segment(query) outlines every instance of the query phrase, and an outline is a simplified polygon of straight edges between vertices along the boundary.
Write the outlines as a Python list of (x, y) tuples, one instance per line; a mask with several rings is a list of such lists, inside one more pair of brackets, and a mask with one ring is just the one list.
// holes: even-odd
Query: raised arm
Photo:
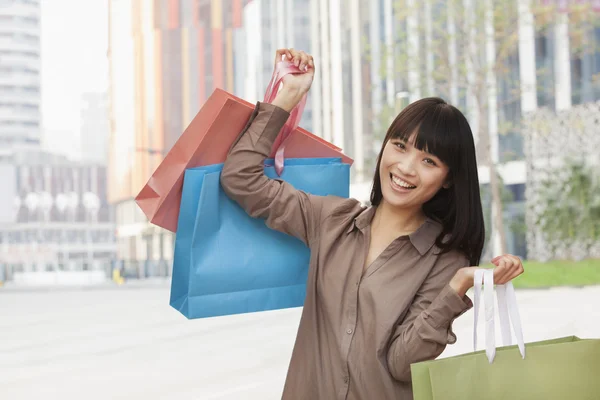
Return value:
[(295, 236), (308, 244), (313, 236), (321, 214), (321, 209), (326, 198), (311, 195), (296, 189), (288, 183), (277, 179), (270, 179), (264, 173), (264, 161), (270, 153), (274, 141), (289, 116), (287, 111), (273, 104), (258, 103), (246, 128), (230, 151), (221, 174), (221, 185), (228, 196), (239, 204), (250, 216), (266, 219), (267, 225), (273, 229)]
[(278, 179), (269, 179), (264, 173), (264, 161), (271, 152), (274, 141), (287, 120), (289, 113), (309, 90), (314, 76), (314, 63), (312, 58), (305, 53), (292, 50), (282, 49), (277, 51), (275, 59), (276, 64), (284, 55), (305, 73), (285, 75), (283, 82), (283, 87), (271, 104), (258, 103), (247, 126), (230, 152), (224, 166), (221, 177), (221, 184), (227, 195), (238, 203), (252, 217), (265, 218), (268, 226), (299, 238), (309, 245), (315, 234), (322, 216), (326, 214), (326, 210), (338, 203), (333, 197), (314, 196), (298, 190), (287, 183)]

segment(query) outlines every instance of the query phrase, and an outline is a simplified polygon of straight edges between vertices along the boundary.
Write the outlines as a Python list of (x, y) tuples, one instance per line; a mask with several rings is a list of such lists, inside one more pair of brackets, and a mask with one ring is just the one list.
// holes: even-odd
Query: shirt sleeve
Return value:
[(252, 217), (266, 219), (266, 224), (271, 228), (299, 238), (306, 244), (310, 245), (325, 209), (332, 207), (334, 196), (315, 196), (296, 189), (290, 184), (278, 179), (269, 179), (264, 173), (264, 161), (270, 154), (274, 142), (289, 116), (288, 112), (271, 104), (259, 102), (246, 127), (232, 147), (224, 165), (221, 175), (221, 184), (226, 194), (235, 201)]
[(435, 359), (443, 352), (447, 344), (452, 344), (456, 342), (456, 337), (451, 329), (452, 321), (472, 307), (472, 301), (465, 295), (462, 299), (456, 291), (449, 286), (450, 281), (458, 269), (469, 265), (468, 261), (462, 256), (449, 263), (439, 260), (419, 290), (404, 320), (395, 329), (387, 355), (388, 368), (392, 376), (396, 379), (403, 382), (411, 382), (410, 364), (418, 362)]

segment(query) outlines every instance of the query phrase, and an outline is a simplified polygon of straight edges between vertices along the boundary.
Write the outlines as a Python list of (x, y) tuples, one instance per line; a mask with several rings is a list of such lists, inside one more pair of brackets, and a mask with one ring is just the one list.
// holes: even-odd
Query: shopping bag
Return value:
[[(173, 232), (177, 231), (177, 225), (184, 173), (187, 168), (223, 163), (231, 146), (250, 118), (255, 106), (221, 89), (216, 89), (206, 102), (158, 167), (149, 180), (136, 197), (137, 204), (152, 223)], [(292, 112), (281, 133), (274, 144), (271, 157), (275, 157), (278, 164), (282, 163), (284, 155), (289, 158), (341, 157), (344, 163), (352, 164), (353, 160), (344, 154), (341, 149), (303, 129), (298, 127), (304, 106), (305, 98)], [(272, 102), (285, 74), (298, 73), (299, 69), (289, 62), (283, 62), (278, 64), (265, 95), (265, 102)], [(280, 174), (282, 165), (277, 166)]]
[[(226, 195), (220, 185), (221, 164), (188, 169), (185, 174), (178, 231), (176, 235), (170, 304), (188, 318), (198, 318), (269, 310), (302, 306), (305, 296), (310, 253), (304, 242), (296, 238), (268, 228), (264, 220), (250, 217), (240, 206)], [(340, 159), (324, 158), (294, 159), (286, 158), (283, 173), (278, 177), (272, 159), (265, 163), (265, 174), (271, 178), (277, 177), (288, 182), (297, 189), (316, 195), (333, 195), (341, 197), (349, 197), (349, 166)]]
[(474, 309), (475, 313), (474, 334), (474, 348), (477, 344), (477, 325), (482, 277), (485, 281), (485, 292), (486, 350), (433, 361), (429, 361), (412, 364), (411, 369), (414, 400), (503, 400), (507, 399), (548, 400), (595, 400), (600, 399), (600, 340), (580, 339), (574, 336), (524, 344), (513, 286), (509, 283), (497, 286), (499, 311), (501, 330), (505, 345), (511, 342), (510, 323), (512, 322), (518, 344), (514, 346), (495, 347), (493, 272), (478, 270), (475, 280), (475, 290)]

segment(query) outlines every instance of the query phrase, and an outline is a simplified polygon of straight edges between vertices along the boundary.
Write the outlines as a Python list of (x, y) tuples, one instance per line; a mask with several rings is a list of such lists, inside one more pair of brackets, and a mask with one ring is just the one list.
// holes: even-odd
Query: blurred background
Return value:
[(367, 203), (377, 154), (389, 123), (406, 104), (425, 96), (441, 96), (468, 115), (477, 144), (481, 188), (486, 209), (489, 242), (485, 256), (508, 252), (533, 260), (599, 257), (598, 172), (600, 76), (600, 2), (592, 1), (463, 0), (459, 1), (221, 0), (96, 0), (82, 3), (74, 0), (2, 0), (0, 11), (0, 203), (0, 281), (43, 281), (57, 271), (76, 271), (96, 281), (111, 277), (115, 268), (128, 279), (170, 275), (174, 235), (150, 224), (132, 200), (216, 87), (253, 102), (261, 99), (272, 72), (274, 50), (283, 47), (303, 48), (317, 59), (317, 74), (301, 126), (343, 148), (354, 159), (352, 195)]
[[(317, 71), (301, 126), (343, 148), (353, 159), (351, 195), (367, 204), (376, 158), (389, 123), (409, 103), (425, 96), (440, 96), (467, 114), (476, 141), (482, 197), (486, 216), (487, 239), (484, 260), (508, 251), (525, 259), (528, 273), (515, 282), (520, 289), (599, 285), (600, 277), (600, 0), (85, 0), (0, 0), (0, 321), (4, 321), (0, 335), (0, 348), (22, 361), (30, 329), (56, 329), (56, 339), (64, 337), (60, 322), (90, 316), (82, 309), (69, 315), (73, 307), (105, 307), (107, 321), (134, 324), (136, 312), (119, 314), (133, 305), (155, 304), (165, 316), (176, 312), (167, 308), (169, 278), (172, 270), (174, 235), (149, 223), (133, 199), (215, 88), (222, 88), (250, 102), (261, 100), (272, 73), (275, 50), (288, 46), (313, 54)], [(64, 310), (39, 327), (35, 315), (45, 314), (44, 304)], [(599, 304), (600, 292), (578, 290), (584, 303)], [(599, 326), (581, 327), (583, 334), (600, 336)], [(282, 352), (286, 355), (293, 340), (293, 328)], [(532, 296), (530, 314), (540, 315)], [(297, 314), (286, 314), (294, 329)], [(246, 398), (207, 395), (195, 398)], [(589, 314), (574, 314), (568, 318), (589, 318)], [(567, 334), (574, 325), (562, 324)], [(171, 326), (183, 327), (167, 317)]]

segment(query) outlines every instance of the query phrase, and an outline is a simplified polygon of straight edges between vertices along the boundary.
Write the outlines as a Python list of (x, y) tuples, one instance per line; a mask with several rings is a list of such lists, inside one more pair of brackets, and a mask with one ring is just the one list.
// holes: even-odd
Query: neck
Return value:
[(425, 221), (426, 217), (421, 208), (415, 209), (406, 209), (394, 207), (390, 205), (383, 200), (377, 208), (375, 214), (373, 221), (373, 226), (378, 229), (384, 227), (384, 229), (394, 233), (398, 236), (401, 235), (411, 233), (418, 229), (423, 223)]

